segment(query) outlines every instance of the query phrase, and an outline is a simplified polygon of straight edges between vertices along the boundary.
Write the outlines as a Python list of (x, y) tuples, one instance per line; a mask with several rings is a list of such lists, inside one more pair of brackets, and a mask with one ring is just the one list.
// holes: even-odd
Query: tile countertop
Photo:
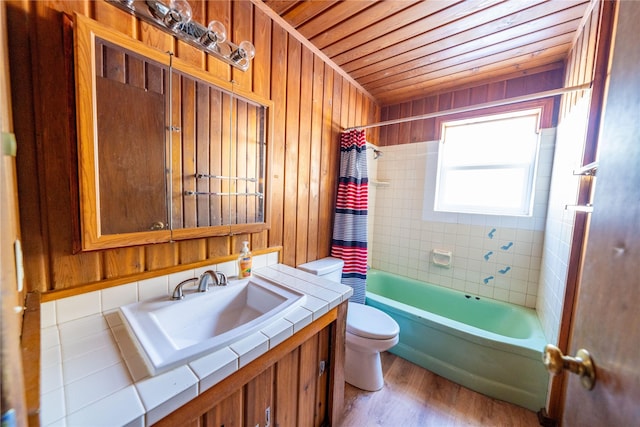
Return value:
[(55, 325), (44, 327), (41, 332), (41, 409), (40, 420), (42, 426), (148, 426), (156, 422), (288, 338), (350, 297), (353, 292), (351, 287), (339, 284), (281, 264), (255, 269), (256, 275), (284, 284), (307, 294), (306, 303), (283, 318), (276, 319), (263, 329), (213, 353), (167, 372), (151, 377), (126, 330), (116, 308), (66, 321), (59, 316)]

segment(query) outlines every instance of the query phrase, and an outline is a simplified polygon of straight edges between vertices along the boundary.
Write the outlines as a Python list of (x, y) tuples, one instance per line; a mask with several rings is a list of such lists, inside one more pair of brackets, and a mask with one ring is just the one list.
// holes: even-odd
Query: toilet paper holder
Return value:
[(450, 268), (452, 261), (452, 252), (447, 250), (439, 249), (432, 249), (432, 261), (435, 265), (446, 268)]

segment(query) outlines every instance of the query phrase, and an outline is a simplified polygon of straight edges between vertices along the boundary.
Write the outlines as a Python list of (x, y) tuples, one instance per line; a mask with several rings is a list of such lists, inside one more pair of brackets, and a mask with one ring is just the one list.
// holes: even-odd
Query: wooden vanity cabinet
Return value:
[(346, 303), (343, 303), (268, 352), (261, 356), (158, 422), (156, 426), (230, 427), (235, 426), (317, 427), (335, 425), (342, 415), (344, 396), (344, 338), (346, 323)]

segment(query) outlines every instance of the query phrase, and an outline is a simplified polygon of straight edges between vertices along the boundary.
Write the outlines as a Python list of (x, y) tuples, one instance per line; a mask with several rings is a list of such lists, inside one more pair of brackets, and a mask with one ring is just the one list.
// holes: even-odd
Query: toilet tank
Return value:
[(334, 282), (341, 283), (342, 271), (344, 265), (344, 261), (340, 259), (331, 257), (327, 257), (325, 258), (299, 265), (297, 268), (315, 275), (323, 277)]

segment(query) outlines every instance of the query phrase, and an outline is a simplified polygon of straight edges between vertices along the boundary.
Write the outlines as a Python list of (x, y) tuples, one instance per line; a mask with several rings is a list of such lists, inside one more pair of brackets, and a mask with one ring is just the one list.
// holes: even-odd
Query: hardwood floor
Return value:
[(385, 352), (381, 354), (386, 387), (377, 392), (367, 392), (347, 384), (345, 391), (345, 417), (340, 427), (358, 427), (379, 426), (402, 427), (449, 427), (472, 426), (521, 427), (539, 427), (536, 413), (529, 410), (485, 396), (456, 384), (392, 354)]

